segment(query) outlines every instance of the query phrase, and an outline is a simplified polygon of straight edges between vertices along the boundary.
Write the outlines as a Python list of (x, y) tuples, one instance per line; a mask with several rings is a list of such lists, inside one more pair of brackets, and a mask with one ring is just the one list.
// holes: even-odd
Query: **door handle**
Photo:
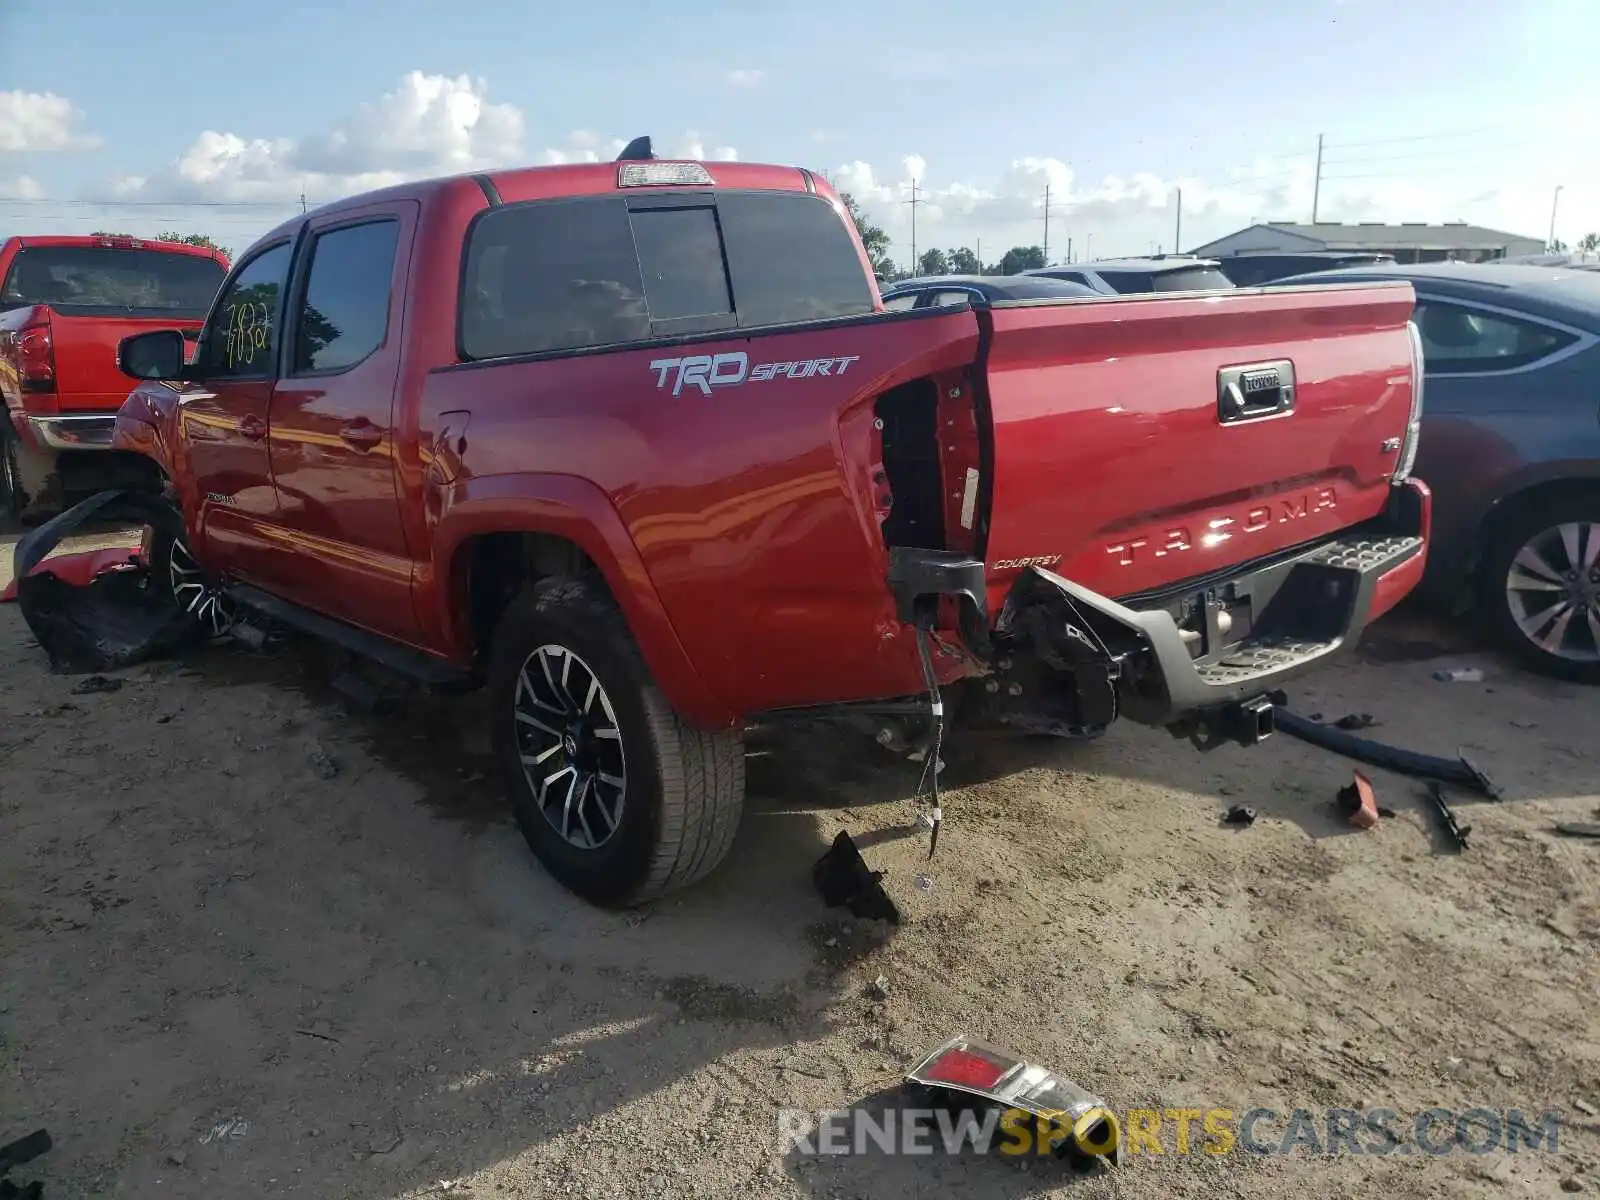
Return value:
[(258, 440), (265, 436), (268, 429), (266, 421), (258, 415), (248, 415), (239, 420), (238, 431), (241, 436), (250, 440)]
[(383, 430), (366, 419), (350, 422), (339, 430), (339, 437), (356, 450), (366, 451), (375, 447), (383, 440)]

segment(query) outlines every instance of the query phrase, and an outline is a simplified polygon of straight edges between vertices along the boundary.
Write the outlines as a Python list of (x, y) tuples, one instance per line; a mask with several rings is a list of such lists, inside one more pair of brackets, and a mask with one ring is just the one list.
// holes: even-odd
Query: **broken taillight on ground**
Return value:
[(906, 1074), (906, 1086), (973, 1097), (985, 1103), (1032, 1114), (1039, 1132), (1037, 1136), (1048, 1140), (1050, 1152), (1084, 1170), (1100, 1160), (1112, 1166), (1121, 1165), (1121, 1132), (1119, 1123), (1105, 1102), (1059, 1074), (975, 1038), (957, 1035), (934, 1050)]

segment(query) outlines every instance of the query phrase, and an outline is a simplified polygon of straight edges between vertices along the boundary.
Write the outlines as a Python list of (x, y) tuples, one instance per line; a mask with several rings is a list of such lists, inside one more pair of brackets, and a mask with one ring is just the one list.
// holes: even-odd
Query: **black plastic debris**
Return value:
[(1293, 737), (1349, 758), (1398, 773), (1462, 787), (1497, 800), (1501, 793), (1490, 777), (1462, 753), (1454, 760), (1428, 755), (1362, 738), (1291, 712), (1284, 707), (1288, 700), (1281, 691), (1272, 694), (1276, 728)]
[(882, 919), (894, 925), (900, 924), (900, 914), (897, 907), (882, 886), (881, 881), (886, 873), (869, 869), (848, 832), (841, 831), (830, 848), (813, 866), (813, 880), (827, 907), (847, 906), (853, 915), (863, 919)]
[(53, 1146), (53, 1141), (43, 1128), (0, 1147), (0, 1200), (40, 1200), (43, 1193), (43, 1184), (35, 1181), (20, 1187), (5, 1177), (14, 1166), (21, 1166), (49, 1151)]
[(158, 535), (182, 536), (181, 517), (169, 503), (148, 493), (101, 491), (28, 533), (14, 548), (14, 568), (18, 605), (33, 635), (48, 656), (52, 671), (81, 674), (109, 671), (173, 653), (198, 636), (198, 625), (173, 601), (169, 589), (154, 585), (147, 567), (103, 572), (83, 587), (68, 583), (47, 568), (32, 572), (61, 541), (91, 521), (123, 521), (151, 526)]
[(1378, 723), (1371, 713), (1349, 713), (1337, 719), (1333, 725), (1339, 730), (1352, 731), (1370, 728)]
[(1437, 782), (1430, 781), (1427, 785), (1426, 792), (1439, 823), (1459, 851), (1468, 850), (1468, 837), (1471, 832), (1471, 826), (1461, 824), (1454, 810), (1446, 799), (1443, 790)]
[(102, 675), (89, 675), (77, 682), (70, 690), (71, 694), (78, 695), (112, 693), (120, 690), (123, 685), (123, 681)]
[(1258, 812), (1252, 807), (1241, 805), (1234, 805), (1229, 808), (1224, 817), (1224, 823), (1229, 825), (1248, 826), (1255, 822)]

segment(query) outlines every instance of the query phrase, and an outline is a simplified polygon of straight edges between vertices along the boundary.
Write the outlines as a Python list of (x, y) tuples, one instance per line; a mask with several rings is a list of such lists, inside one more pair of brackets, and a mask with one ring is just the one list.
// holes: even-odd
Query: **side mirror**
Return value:
[(139, 380), (178, 380), (184, 377), (186, 354), (184, 335), (178, 330), (158, 330), (126, 337), (118, 344), (117, 365), (124, 374)]

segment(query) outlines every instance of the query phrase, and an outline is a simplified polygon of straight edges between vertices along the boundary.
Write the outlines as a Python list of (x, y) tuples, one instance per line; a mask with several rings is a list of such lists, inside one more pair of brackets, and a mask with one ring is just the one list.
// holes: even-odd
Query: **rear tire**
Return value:
[(1503, 646), (1533, 671), (1574, 682), (1600, 685), (1600, 492), (1574, 492), (1510, 515), (1491, 535), (1480, 566), (1480, 606), (1487, 623)]
[(652, 680), (619, 608), (599, 580), (588, 577), (550, 581), (515, 598), (498, 624), (493, 641), (488, 686), (494, 746), (515, 818), (533, 854), (563, 886), (597, 906), (621, 908), (649, 902), (705, 877), (726, 857), (737, 831), (743, 803), (745, 771), (742, 731), (708, 732), (689, 725), (674, 712)]

